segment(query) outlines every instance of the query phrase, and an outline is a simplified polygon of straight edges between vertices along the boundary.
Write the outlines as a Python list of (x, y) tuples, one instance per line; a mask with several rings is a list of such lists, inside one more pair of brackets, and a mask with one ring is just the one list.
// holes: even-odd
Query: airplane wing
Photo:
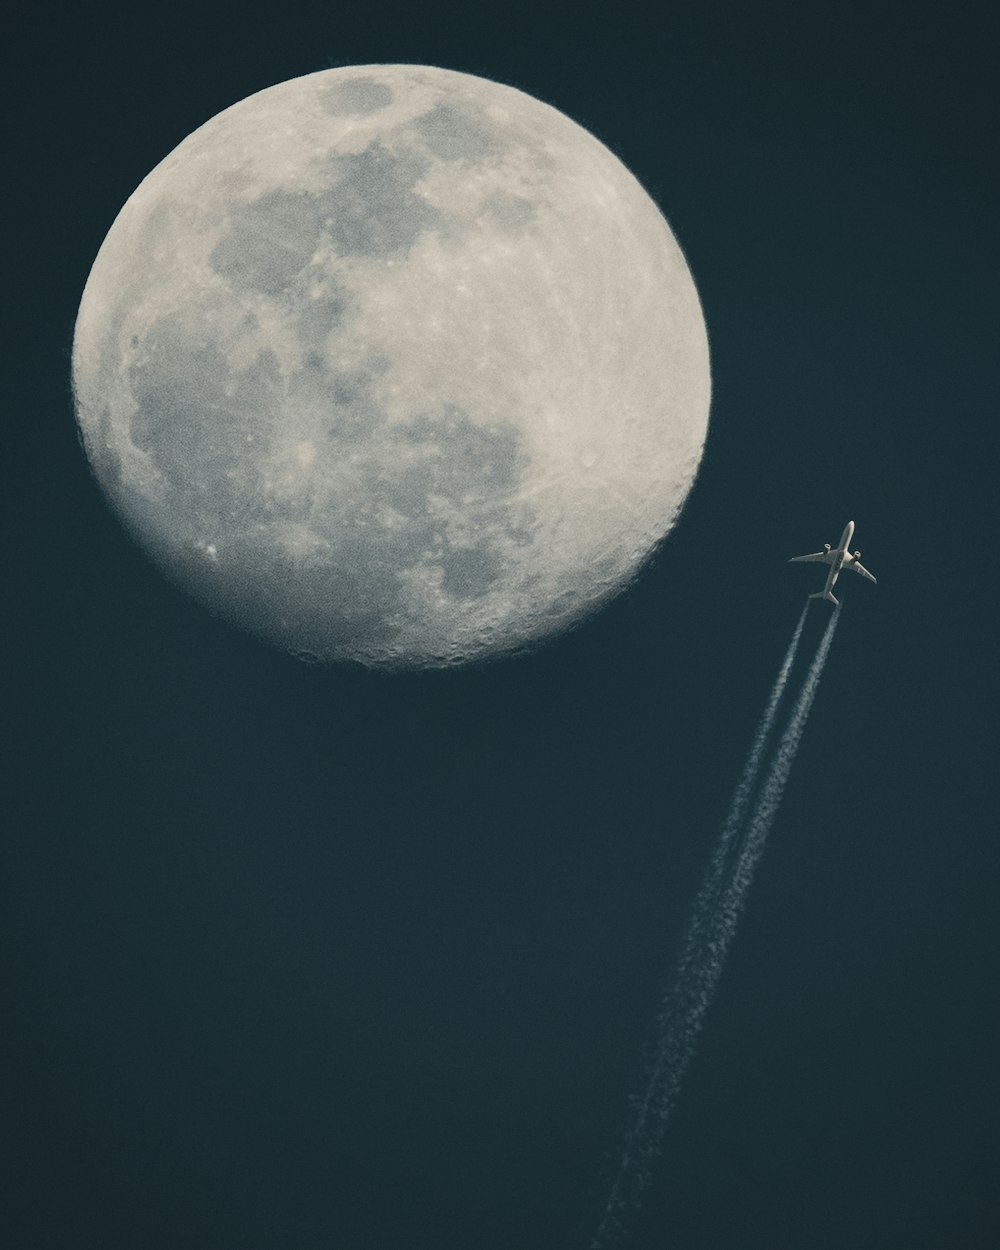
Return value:
[(817, 562), (832, 563), (835, 555), (833, 551), (821, 551), (821, 552), (794, 557), (790, 558), (789, 562)]
[(856, 560), (850, 564), (844, 566), (861, 575), (876, 584), (876, 578)]

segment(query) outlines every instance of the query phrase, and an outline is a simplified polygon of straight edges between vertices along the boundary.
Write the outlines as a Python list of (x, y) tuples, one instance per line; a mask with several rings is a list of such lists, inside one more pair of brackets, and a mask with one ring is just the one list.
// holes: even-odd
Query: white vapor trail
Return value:
[(721, 960), (743, 909), (757, 864), (763, 851), (799, 746), (831, 645), (841, 609), (838, 603), (832, 614), (777, 748), (774, 759), (747, 827), (747, 831), (727, 887), (720, 900), (717, 929), (722, 937)]
[(638, 1205), (704, 1019), (712, 997), (795, 756), (831, 644), (840, 609), (836, 607), (807, 674), (741, 842), (737, 844), (777, 712), (796, 655), (809, 603), (802, 611), (755, 734), (685, 931), (675, 974), (656, 1021), (657, 1040), (643, 1093), (636, 1098), (634, 1119), (611, 1191), (590, 1250), (605, 1250), (619, 1241), (625, 1230), (624, 1217)]
[(710, 908), (722, 881), (733, 847), (756, 783), (778, 708), (796, 656), (809, 605), (806, 599), (759, 723), (714, 849), (706, 876), (699, 891), (685, 935), (679, 967), (696, 952), (700, 928), (697, 922), (710, 915)]

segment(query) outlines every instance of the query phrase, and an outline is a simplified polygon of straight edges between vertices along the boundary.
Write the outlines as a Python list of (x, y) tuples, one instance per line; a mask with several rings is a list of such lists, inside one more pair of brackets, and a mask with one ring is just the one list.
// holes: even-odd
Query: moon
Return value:
[(518, 90), (463, 73), (423, 66), (375, 65), (322, 71), (270, 87), (227, 109), (192, 133), (145, 178), (115, 219), (88, 276), (73, 337), (73, 383), (77, 416), (91, 469), (126, 526), (168, 575), (218, 615), (299, 656), (393, 669), (450, 666), (524, 650), (577, 622), (627, 585), (674, 524), (698, 471), (708, 424), (710, 373), (704, 318), (687, 264), (661, 212), (628, 170), (594, 136), (553, 108)]

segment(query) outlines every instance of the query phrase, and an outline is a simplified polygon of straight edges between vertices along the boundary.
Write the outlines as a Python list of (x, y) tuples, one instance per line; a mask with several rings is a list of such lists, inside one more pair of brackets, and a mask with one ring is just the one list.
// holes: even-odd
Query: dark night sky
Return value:
[[(9, 519), (7, 824), (2, 879), (4, 1178), (0, 1241), (16, 1250), (383, 1250), (581, 1250), (595, 1227), (681, 927), (800, 604), (820, 574), (783, 561), (836, 538), (849, 516), (878, 587), (852, 583), (803, 746), (632, 1239), (634, 1249), (980, 1247), (1000, 1245), (997, 1173), (997, 696), (995, 63), (986, 6), (669, 4), (656, 18), (625, 4), (599, 10), (372, 5), (372, 14), (293, 2), (275, 6), (87, 7), (23, 19), (14, 83), (7, 305), (15, 320), (3, 461)], [(685, 250), (702, 298), (713, 351), (714, 402), (706, 458), (679, 527), (632, 589), (584, 626), (525, 659), (448, 674), (395, 677), (303, 666), (212, 620), (160, 578), (106, 510), (77, 445), (67, 378), (74, 317), (91, 262), (117, 211), (142, 177), (198, 124), (252, 92), (318, 68), (379, 61), (424, 62), (495, 78), (538, 96), (595, 132), (657, 198)], [(825, 605), (815, 606), (805, 636), (814, 647)]]

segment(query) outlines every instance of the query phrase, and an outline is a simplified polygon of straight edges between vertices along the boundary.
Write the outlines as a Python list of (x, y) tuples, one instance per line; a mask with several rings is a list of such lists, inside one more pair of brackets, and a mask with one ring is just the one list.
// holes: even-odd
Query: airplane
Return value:
[(792, 558), (788, 562), (822, 562), (829, 565), (830, 569), (824, 590), (808, 596), (811, 599), (824, 599), (836, 605), (838, 601), (832, 593), (832, 589), (842, 569), (849, 569), (875, 583), (877, 579), (860, 564), (861, 551), (850, 552), (849, 546), (856, 524), (849, 520), (844, 530), (837, 548), (831, 548), (831, 544), (824, 544), (824, 551)]

